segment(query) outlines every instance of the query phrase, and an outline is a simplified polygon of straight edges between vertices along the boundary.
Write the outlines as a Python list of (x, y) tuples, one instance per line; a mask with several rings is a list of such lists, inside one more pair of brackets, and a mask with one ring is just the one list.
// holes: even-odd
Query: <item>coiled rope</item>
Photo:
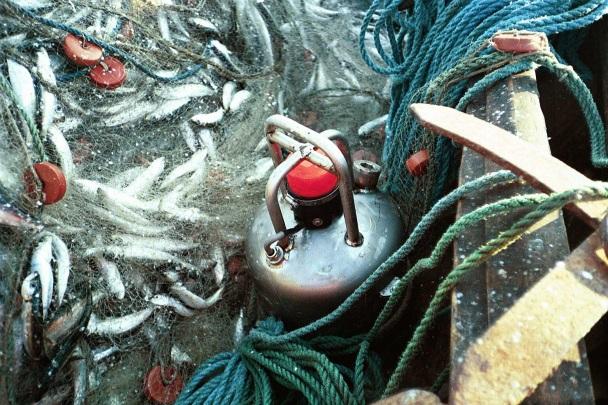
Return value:
[[(608, 167), (608, 155), (606, 149), (602, 120), (588, 88), (570, 66), (564, 65), (561, 56), (541, 51), (536, 55), (518, 56), (497, 51), (489, 44), (493, 35), (502, 31), (531, 30), (549, 35), (582, 29), (608, 13), (608, 3), (604, 0), (486, 0), (482, 1), (456, 0), (449, 2), (440, 0), (416, 1), (412, 10), (399, 11), (400, 0), (374, 0), (362, 23), (359, 45), (363, 59), (374, 71), (391, 77), (391, 106), (387, 122), (384, 155), (388, 189), (401, 201), (411, 206), (410, 219), (413, 223), (442, 195), (454, 170), (454, 146), (446, 139), (436, 137), (419, 126), (408, 110), (410, 103), (421, 102), (434, 103), (464, 109), (469, 101), (502, 78), (540, 66), (545, 67), (567, 86), (579, 104), (588, 125), (591, 147), (591, 161), (595, 167)], [(415, 177), (403, 170), (405, 161), (411, 154), (426, 148), (432, 156), (424, 177)], [(374, 43), (382, 60), (373, 60), (366, 47), (365, 35), (373, 20)], [(580, 34), (572, 34), (572, 45), (581, 44)], [(380, 40), (383, 31), (390, 43), (385, 48)], [(473, 79), (478, 81), (469, 88)], [(573, 59), (571, 50), (568, 59)]]

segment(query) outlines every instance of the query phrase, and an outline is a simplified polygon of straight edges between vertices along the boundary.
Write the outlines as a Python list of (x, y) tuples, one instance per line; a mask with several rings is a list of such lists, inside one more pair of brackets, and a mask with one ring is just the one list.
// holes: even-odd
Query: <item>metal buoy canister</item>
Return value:
[[(267, 118), (266, 135), (275, 167), (267, 183), (265, 204), (257, 212), (247, 238), (247, 256), (260, 303), (264, 312), (276, 316), (292, 327), (305, 324), (328, 314), (346, 298), (381, 264), (402, 244), (405, 235), (399, 210), (389, 197), (376, 189), (380, 167), (372, 162), (361, 161), (355, 162), (358, 191), (353, 188), (353, 168), (345, 139), (336, 131), (330, 130), (317, 133), (284, 116), (276, 115)], [(364, 297), (358, 308), (363, 311), (380, 298), (379, 292), (390, 280), (390, 275)], [(283, 150), (290, 153), (284, 158)]]

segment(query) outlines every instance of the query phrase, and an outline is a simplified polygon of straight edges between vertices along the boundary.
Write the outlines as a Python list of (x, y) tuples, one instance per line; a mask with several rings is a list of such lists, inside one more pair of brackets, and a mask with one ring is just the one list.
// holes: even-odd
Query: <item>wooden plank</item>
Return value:
[[(484, 282), (467, 280), (459, 285), (453, 294), (452, 345), (452, 370), (461, 370), (458, 366), (463, 359), (464, 351), (480, 337), (480, 330), (470, 327), (462, 329), (462, 323), (474, 320), (488, 326), (504, 314), (530, 286), (543, 277), (556, 261), (563, 259), (569, 252), (563, 219), (561, 215), (534, 232), (522, 238), (486, 263), (480, 271), (485, 273)], [(534, 72), (528, 72), (502, 81), (487, 92), (486, 103), (486, 120), (514, 133), (543, 151), (550, 152), (543, 118), (539, 103)], [(584, 346), (581, 342), (573, 351), (576, 361), (564, 362), (553, 375), (537, 388), (536, 392), (524, 402), (531, 404), (542, 403), (593, 403), (593, 394), (588, 365), (584, 355)], [(514, 218), (520, 217), (521, 213), (488, 219), (483, 230), (471, 229), (458, 243), (458, 249), (465, 245), (471, 249), (479, 245), (479, 238), (491, 238), (514, 222)], [(459, 214), (465, 213), (479, 205), (520, 193), (536, 192), (528, 186), (509, 185), (486, 194), (484, 200), (476, 205), (464, 200), (460, 205)], [(474, 157), (474, 152), (464, 152), (460, 175), (461, 183), (469, 172), (478, 170), (476, 177), (485, 174), (502, 168), (487, 160), (480, 168), (479, 156)], [(484, 307), (461, 298), (472, 297), (481, 297), (484, 293), (487, 299)], [(451, 401), (455, 396), (459, 376), (456, 371), (451, 377)], [(478, 307), (486, 309), (486, 318), (483, 322), (479, 320)]]
[[(451, 351), (451, 368), (453, 371), (462, 360), (465, 352), (471, 342), (481, 336), (488, 326), (485, 266), (480, 266), (469, 273), (453, 291), (452, 296)], [(485, 228), (483, 224), (478, 224), (468, 232), (460, 235), (454, 244), (454, 266), (456, 266), (478, 246), (485, 242)], [(473, 180), (485, 174), (485, 158), (465, 147), (462, 153), (462, 163), (459, 175), (459, 185)], [(486, 203), (483, 195), (474, 194), (461, 199), (458, 206), (457, 216), (459, 217)], [(477, 99), (470, 104), (467, 111), (481, 118), (485, 117), (485, 101)], [(452, 373), (451, 378), (456, 376)]]
[(603, 111), (604, 121), (606, 124), (606, 132), (607, 130), (606, 138), (608, 138), (608, 17), (604, 17), (600, 23), (599, 48), (601, 67), (602, 98), (603, 104)]

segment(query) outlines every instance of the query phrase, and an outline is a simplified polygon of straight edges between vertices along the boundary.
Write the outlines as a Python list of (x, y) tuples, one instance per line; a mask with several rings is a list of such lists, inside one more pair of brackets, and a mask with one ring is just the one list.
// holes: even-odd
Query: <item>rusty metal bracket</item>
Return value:
[[(549, 154), (538, 151), (531, 145), (508, 132), (492, 124), (470, 115), (448, 107), (426, 104), (411, 104), (410, 109), (422, 126), (434, 132), (446, 137), (475, 151), (487, 158), (523, 177), (529, 184), (543, 192), (556, 192), (565, 191), (573, 188), (593, 186), (595, 182)], [(572, 208), (574, 213), (594, 228), (598, 227), (601, 219), (605, 216), (608, 205), (602, 202), (586, 202), (572, 204), (566, 208)]]

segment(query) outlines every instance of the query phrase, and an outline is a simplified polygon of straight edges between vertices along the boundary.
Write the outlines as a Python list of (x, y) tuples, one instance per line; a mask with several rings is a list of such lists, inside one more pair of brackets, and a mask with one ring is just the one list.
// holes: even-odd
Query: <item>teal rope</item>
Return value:
[[(260, 404), (270, 404), (273, 400), (272, 381), (289, 389), (300, 393), (309, 403), (322, 404), (334, 404), (339, 403), (354, 404), (355, 401), (344, 374), (339, 366), (335, 364), (325, 355), (314, 349), (312, 344), (301, 339), (296, 339), (289, 343), (275, 344), (258, 340), (247, 336), (242, 341), (234, 352), (220, 354), (201, 365), (180, 395), (176, 404), (196, 404), (200, 403), (229, 404), (236, 400)], [(257, 329), (269, 334), (276, 335), (283, 333), (283, 326), (281, 322), (272, 318), (268, 318), (258, 323)], [(325, 347), (333, 347), (351, 343), (351, 339), (341, 340), (333, 337), (326, 339), (320, 337), (315, 340)], [(379, 363), (371, 365), (377, 369), (373, 374), (379, 375)]]
[[(473, 95), (483, 91), (510, 72), (515, 74), (534, 67), (531, 56), (518, 61), (487, 46), (488, 42), (496, 32), (511, 30), (532, 30), (549, 35), (583, 29), (599, 19), (608, 12), (608, 3), (604, 0), (456, 0), (448, 2), (437, 0), (415, 2), (412, 10), (397, 12), (400, 0), (374, 0), (363, 20), (359, 41), (361, 56), (373, 71), (392, 76), (391, 100), (383, 155), (387, 172), (387, 189), (405, 204), (411, 206), (410, 219), (413, 223), (442, 195), (454, 172), (454, 146), (445, 139), (438, 139), (418, 126), (407, 107), (414, 102), (426, 102), (434, 97), (430, 94), (431, 84), (445, 95), (437, 102), (447, 106), (464, 108)], [(603, 138), (603, 124), (587, 87), (574, 71), (567, 72), (559, 56), (542, 64), (566, 83), (580, 105), (590, 130), (591, 162), (598, 167), (608, 167), (608, 155)], [(415, 178), (403, 169), (404, 161), (413, 153), (422, 148), (430, 150), (432, 160), (424, 176)], [(472, 65), (483, 63), (488, 55), (507, 62), (510, 66), (495, 75), (491, 67), (477, 72)], [(375, 47), (382, 58), (378, 61), (372, 59), (365, 45), (365, 35), (376, 13), (374, 31)], [(464, 69), (468, 64), (472, 67), (459, 71), (461, 75), (448, 82), (444, 74), (459, 66)], [(474, 92), (467, 92), (467, 81), (475, 72), (479, 77)], [(380, 41), (381, 32), (389, 39), (386, 50)]]
[[(439, 285), (431, 302), (405, 349), (401, 355), (385, 389), (383, 396), (390, 395), (397, 390), (410, 363), (421, 345), (423, 337), (430, 328), (442, 303), (453, 288), (467, 273), (509, 245), (523, 234), (527, 229), (550, 213), (563, 208), (567, 204), (574, 202), (593, 201), (608, 199), (608, 187), (604, 184), (598, 184), (598, 186), (572, 190), (547, 196), (548, 195), (518, 196), (482, 207), (460, 218), (454, 225), (460, 222), (467, 222), (466, 217), (472, 218), (495, 206), (514, 203), (514, 207), (519, 206), (537, 206), (505, 231), (483, 245), (463, 260), (457, 267), (453, 269)], [(453, 238), (450, 234), (451, 227), (444, 235), (428, 259), (422, 259), (410, 270), (409, 274), (419, 269), (435, 267), (438, 262), (435, 258), (442, 253)], [(400, 285), (395, 290), (401, 291)]]
[(431, 388), (431, 392), (438, 393), (444, 383), (448, 381), (450, 374), (450, 368), (448, 364), (441, 372), (433, 384)]

